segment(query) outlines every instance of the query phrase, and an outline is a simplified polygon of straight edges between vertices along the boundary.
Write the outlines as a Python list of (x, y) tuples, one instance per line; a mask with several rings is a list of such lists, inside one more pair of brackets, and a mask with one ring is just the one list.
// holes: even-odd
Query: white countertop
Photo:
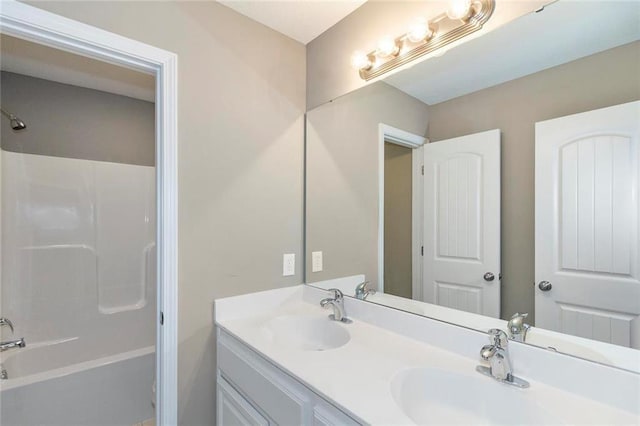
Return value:
[[(366, 321), (368, 316), (393, 318), (394, 327), (403, 322), (402, 327), (429, 330), (436, 321), (357, 301), (346, 301), (347, 312), (354, 321), (350, 324), (339, 324), (348, 330), (351, 338), (347, 344), (338, 348), (324, 351), (301, 351), (273, 344), (265, 331), (264, 324), (276, 317), (286, 315), (297, 315), (326, 318), (328, 312), (315, 302), (327, 294), (306, 285), (216, 300), (215, 315), (217, 324), (319, 394), (366, 423), (373, 424), (413, 424), (394, 399), (390, 384), (397, 374), (410, 368), (425, 367), (449, 371), (475, 379), (482, 377), (474, 369), (479, 363), (478, 358), (466, 356), (455, 349), (461, 342), (452, 342), (450, 347), (445, 349), (439, 343), (448, 338), (443, 331), (452, 339), (459, 340), (461, 335), (472, 331), (442, 323), (434, 324), (441, 329), (437, 336), (416, 339)], [(535, 405), (563, 423), (582, 424), (640, 424), (639, 408), (633, 404), (634, 394), (616, 407), (605, 404), (614, 400), (600, 402), (582, 395), (523, 376), (532, 385), (527, 389), (512, 389), (532, 399)], [(635, 402), (640, 401), (640, 376), (635, 377), (630, 373), (617, 371), (612, 377), (611, 386), (625, 386), (628, 392), (635, 392)], [(486, 338), (477, 332), (467, 339), (472, 348), (467, 354), (477, 353)], [(506, 386), (486, 377), (486, 392)], [(566, 356), (541, 352), (543, 360), (549, 356), (562, 357), (560, 364), (567, 361)], [(514, 356), (514, 373), (519, 376), (517, 355), (520, 351), (516, 349)], [(528, 422), (526, 418), (513, 418), (513, 423), (522, 424)], [(464, 423), (462, 416), (459, 421), (451, 417), (451, 423)], [(601, 381), (594, 386), (609, 386)], [(604, 377), (600, 371), (594, 378)], [(611, 392), (625, 392), (622, 388)], [(570, 360), (577, 363), (585, 363), (580, 360)], [(500, 410), (505, 407), (487, 407)], [(546, 368), (557, 368), (548, 364)], [(628, 375), (621, 378), (620, 373)]]
[[(556, 351), (605, 364), (614, 366), (634, 372), (640, 373), (640, 354), (639, 350), (548, 330), (537, 327), (531, 327), (527, 334), (527, 343), (544, 348), (551, 347)], [(507, 321), (500, 319), (468, 312), (379, 292), (367, 296), (367, 302), (375, 303), (416, 314), (486, 332), (491, 328), (507, 329)], [(361, 274), (328, 280), (315, 282), (307, 284), (323, 289), (338, 288), (346, 295), (353, 296), (355, 291), (355, 287), (366, 280), (366, 276)]]

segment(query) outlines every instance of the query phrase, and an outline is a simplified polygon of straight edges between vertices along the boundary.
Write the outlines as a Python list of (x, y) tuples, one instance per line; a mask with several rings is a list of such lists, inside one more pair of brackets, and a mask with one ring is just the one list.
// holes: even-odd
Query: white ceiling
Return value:
[(299, 41), (305, 45), (341, 20), (367, 1), (365, 0), (281, 0), (276, 1), (264, 0), (217, 0), (222, 4), (295, 40)]
[(609, 49), (640, 39), (640, 4), (636, 1), (581, 1), (561, 0), (545, 7), (543, 11), (526, 15), (495, 30), (450, 50), (441, 56), (430, 58), (407, 69), (387, 77), (384, 81), (427, 104), (431, 105), (471, 93)]
[(155, 76), (93, 59), (5, 35), (0, 35), (0, 70), (76, 86), (88, 88), (153, 102), (155, 98)]

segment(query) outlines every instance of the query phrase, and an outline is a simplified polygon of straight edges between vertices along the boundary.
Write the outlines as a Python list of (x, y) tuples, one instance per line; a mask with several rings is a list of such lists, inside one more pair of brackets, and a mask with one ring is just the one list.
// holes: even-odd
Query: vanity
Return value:
[(489, 336), (485, 333), (351, 298), (344, 298), (344, 310), (349, 323), (329, 319), (330, 309), (321, 309), (320, 300), (331, 298), (333, 293), (306, 284), (263, 292), (216, 300), (215, 313), (217, 340), (217, 384), (218, 424), (313, 424), (322, 425), (389, 424), (638, 424), (640, 420), (640, 375), (516, 342), (507, 343), (515, 377), (528, 381), (528, 388), (507, 385), (476, 371), (478, 365), (489, 365), (480, 358), (480, 350), (489, 343)]

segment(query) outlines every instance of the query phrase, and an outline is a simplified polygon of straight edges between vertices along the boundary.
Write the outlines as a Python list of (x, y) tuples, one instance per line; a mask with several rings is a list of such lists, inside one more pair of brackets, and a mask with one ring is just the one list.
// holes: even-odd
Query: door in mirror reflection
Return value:
[(638, 139), (640, 135), (640, 101), (536, 123), (536, 288), (535, 305), (537, 326), (569, 334), (630, 347), (640, 348), (640, 294), (638, 242), (639, 238), (638, 227)]
[(428, 144), (424, 148), (425, 164), (424, 187), (424, 260), (423, 300), (430, 303), (498, 318), (500, 314), (500, 130), (489, 131)]

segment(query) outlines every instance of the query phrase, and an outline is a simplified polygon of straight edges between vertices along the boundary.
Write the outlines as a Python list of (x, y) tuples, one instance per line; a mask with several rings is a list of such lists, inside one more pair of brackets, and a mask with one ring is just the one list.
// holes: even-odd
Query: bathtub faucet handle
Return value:
[(0, 319), (0, 326), (8, 326), (13, 334), (14, 330), (14, 327), (12, 323), (9, 319), (2, 317)]
[(3, 352), (10, 349), (17, 348), (22, 348), (26, 347), (26, 342), (24, 341), (24, 337), (19, 339), (11, 341), (1, 342), (0, 343), (0, 352)]

